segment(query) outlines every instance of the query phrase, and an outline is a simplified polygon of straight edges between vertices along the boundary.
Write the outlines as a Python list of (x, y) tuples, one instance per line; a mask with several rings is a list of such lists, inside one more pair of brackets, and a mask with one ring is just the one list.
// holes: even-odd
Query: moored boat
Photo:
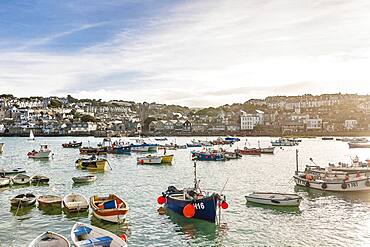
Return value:
[(105, 197), (96, 196), (96, 195), (91, 197), (90, 200), (90, 207), (92, 208), (94, 216), (98, 218), (99, 219), (114, 223), (121, 223), (124, 221), (129, 210), (129, 207), (127, 203), (122, 199), (116, 195), (112, 194), (109, 195)]
[(231, 159), (238, 159), (242, 157), (242, 156), (238, 151), (238, 150), (233, 151), (235, 152), (224, 152), (225, 158), (230, 160)]
[(96, 158), (95, 156), (91, 156), (93, 157), (85, 159), (84, 158), (76, 160), (75, 165), (76, 163), (76, 167), (84, 170), (95, 171), (104, 171), (108, 169), (109, 164), (107, 159), (101, 158)]
[(93, 175), (85, 175), (87, 176), (83, 176), (73, 177), (72, 179), (74, 183), (84, 183), (93, 182), (97, 180), (97, 176)]
[(63, 236), (59, 234), (49, 231), (48, 231), (44, 233), (35, 238), (28, 246), (29, 247), (70, 247), (70, 242)]
[(91, 247), (95, 246), (114, 247), (126, 247), (127, 243), (125, 241), (126, 237), (124, 234), (120, 237), (106, 230), (93, 226), (78, 222), (76, 222), (72, 228), (71, 233), (71, 239), (74, 246), (79, 247)]
[(79, 149), (80, 153), (80, 154), (87, 155), (104, 155), (108, 153), (108, 148), (106, 147), (82, 147)]
[(78, 148), (82, 146), (82, 142), (81, 142), (71, 141), (73, 142), (63, 143), (62, 146), (64, 148)]
[(188, 218), (192, 218), (197, 219), (208, 221), (214, 223), (216, 222), (217, 212), (218, 207), (222, 207), (224, 209), (228, 208), (225, 196), (221, 194), (210, 192), (201, 191), (199, 187), (199, 182), (196, 176), (196, 163), (194, 163), (195, 174), (194, 183), (195, 183), (193, 188), (188, 188), (181, 190), (175, 189), (177, 188), (173, 186), (169, 186), (165, 192), (162, 192), (162, 194), (157, 200), (159, 204), (164, 204), (167, 208), (176, 213), (184, 216)]
[(4, 177), (5, 176), (17, 174), (23, 173), (27, 173), (26, 172), (23, 168), (13, 168), (15, 169), (8, 170), (0, 169), (0, 176)]
[(160, 156), (161, 158), (161, 163), (165, 163), (169, 164), (172, 163), (174, 156), (173, 154), (169, 155), (164, 155)]
[(245, 197), (247, 201), (247, 202), (251, 202), (260, 204), (278, 206), (285, 206), (287, 207), (292, 206), (296, 207), (299, 206), (302, 199), (302, 197), (296, 194), (279, 193), (263, 192), (253, 192), (253, 193)]
[(20, 194), (14, 197), (10, 200), (11, 206), (16, 207), (22, 207), (34, 205), (36, 201), (36, 197), (34, 194), (30, 193), (25, 193), (27, 194)]
[(4, 148), (5, 144), (1, 142), (0, 143), (0, 153), (3, 153)]
[(51, 151), (48, 146), (49, 145), (43, 144), (42, 144), (39, 151), (34, 150), (30, 152), (28, 152), (27, 156), (30, 158), (39, 159), (43, 159), (50, 158), (51, 156)]
[(88, 210), (89, 206), (88, 200), (82, 195), (80, 194), (76, 194), (72, 193), (67, 195), (63, 198), (63, 205), (66, 210), (70, 212), (82, 212)]
[(17, 185), (21, 185), (30, 184), (30, 180), (31, 180), (30, 176), (29, 176), (25, 174), (18, 174), (13, 177), (12, 176), (12, 180), (13, 184)]
[(42, 195), (37, 198), (38, 204), (41, 207), (61, 207), (62, 203), (62, 198), (60, 196), (54, 195)]
[(30, 132), (29, 136), (28, 141), (34, 141), (35, 139), (34, 134), (32, 130), (30, 130)]
[(111, 149), (111, 153), (116, 154), (130, 154), (131, 152), (131, 146), (127, 145), (125, 146), (119, 145), (121, 146), (117, 146), (113, 145)]
[(262, 154), (274, 154), (275, 147), (267, 147), (263, 148), (260, 148), (261, 155)]
[(294, 146), (299, 144), (299, 142), (293, 141), (286, 138), (279, 138), (279, 139), (272, 141), (271, 142), (272, 146)]
[(49, 182), (49, 178), (45, 176), (41, 175), (35, 175), (31, 177), (31, 183), (34, 184), (47, 184)]
[(9, 186), (11, 183), (11, 178), (7, 177), (0, 177), (0, 187), (2, 187)]
[(224, 161), (228, 160), (223, 152), (215, 150), (211, 150), (213, 151), (193, 151), (191, 152), (193, 161), (194, 160), (203, 161)]
[(349, 144), (348, 142), (349, 148), (370, 148), (370, 143), (354, 143), (350, 142)]
[(162, 158), (160, 156), (156, 156), (149, 155), (145, 156), (139, 157), (137, 159), (137, 163), (140, 164), (161, 164), (162, 162)]
[(323, 137), (320, 139), (325, 140), (334, 140), (334, 138), (332, 137)]
[(238, 149), (237, 152), (242, 155), (260, 155), (261, 153), (261, 149), (257, 148), (249, 148), (245, 147), (244, 149)]

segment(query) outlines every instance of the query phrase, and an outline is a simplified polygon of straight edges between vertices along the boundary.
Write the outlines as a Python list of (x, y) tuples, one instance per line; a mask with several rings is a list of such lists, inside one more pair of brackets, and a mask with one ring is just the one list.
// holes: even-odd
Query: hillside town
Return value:
[(290, 135), (360, 135), (370, 132), (370, 95), (344, 94), (338, 94), (325, 94), (317, 96), (308, 94), (300, 96), (271, 96), (264, 99), (252, 99), (243, 103), (198, 109), (194, 109), (182, 106), (153, 103), (137, 103), (130, 101), (116, 100), (106, 101), (90, 99), (76, 99), (69, 95), (65, 97), (38, 97), (20, 98), (6, 94), (0, 95), (0, 136), (27, 136), (32, 130), (35, 135), (48, 136), (71, 135), (117, 136), (152, 135), (265, 135), (273, 136)]

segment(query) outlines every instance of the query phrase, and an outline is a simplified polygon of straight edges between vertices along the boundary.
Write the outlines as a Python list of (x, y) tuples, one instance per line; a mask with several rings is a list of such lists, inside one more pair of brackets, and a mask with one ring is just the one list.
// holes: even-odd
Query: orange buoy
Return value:
[(127, 236), (124, 234), (122, 234), (121, 236), (120, 234), (120, 238), (126, 242), (127, 242)]
[(187, 204), (183, 209), (183, 215), (188, 218), (192, 218), (195, 214), (196, 210), (194, 205), (192, 204)]
[(225, 201), (223, 201), (220, 205), (222, 209), (227, 209), (229, 206), (227, 202)]

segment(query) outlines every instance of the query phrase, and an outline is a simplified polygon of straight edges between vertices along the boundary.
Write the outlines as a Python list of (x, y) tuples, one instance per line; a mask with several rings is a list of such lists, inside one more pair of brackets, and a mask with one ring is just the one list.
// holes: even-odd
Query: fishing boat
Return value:
[(210, 151), (203, 151), (197, 152), (199, 151), (193, 151), (191, 152), (193, 161), (194, 160), (203, 161), (226, 161), (227, 159), (224, 153), (220, 151), (214, 150)]
[(193, 147), (202, 147), (202, 144), (200, 143), (187, 143), (186, 145), (188, 148)]
[(48, 231), (44, 233), (35, 238), (28, 246), (29, 247), (70, 247), (70, 242), (63, 236), (53, 232), (49, 231)]
[(263, 148), (260, 148), (261, 155), (262, 154), (274, 154), (275, 147), (267, 147)]
[(228, 141), (237, 142), (241, 140), (240, 138), (234, 137), (226, 137), (225, 140)]
[(5, 144), (1, 142), (0, 143), (0, 153), (3, 153), (4, 148)]
[(253, 193), (245, 197), (247, 201), (247, 202), (251, 202), (260, 204), (276, 206), (295, 207), (299, 206), (301, 201), (302, 201), (302, 197), (296, 194), (279, 193), (263, 192), (253, 192)]
[(93, 182), (97, 180), (97, 176), (93, 175), (88, 175), (84, 176), (72, 177), (72, 179), (74, 183), (84, 183)]
[(31, 183), (34, 184), (47, 184), (49, 182), (49, 178), (45, 176), (41, 175), (34, 175), (36, 176), (32, 176), (31, 179)]
[(137, 159), (137, 163), (140, 164), (161, 164), (162, 162), (162, 157), (160, 156), (156, 156), (149, 155), (145, 156), (139, 157)]
[(126, 238), (124, 234), (120, 237), (110, 232), (100, 228), (82, 223), (76, 222), (72, 228), (71, 233), (71, 240), (75, 247), (91, 247), (95, 246), (108, 247), (127, 247)]
[(105, 197), (101, 197), (96, 195), (91, 197), (90, 200), (90, 207), (91, 207), (93, 211), (93, 215), (99, 219), (110, 222), (115, 223), (121, 223), (124, 221), (129, 210), (129, 206), (128, 205), (125, 201), (116, 195), (112, 194), (109, 195)]
[(235, 142), (231, 140), (227, 140), (219, 137), (219, 138), (216, 139), (216, 140), (209, 142), (213, 145), (229, 145), (234, 143)]
[(130, 154), (131, 152), (131, 146), (127, 145), (121, 145), (117, 146), (113, 145), (111, 149), (111, 153), (116, 154)]
[(350, 142), (349, 144), (348, 142), (349, 148), (370, 148), (370, 143), (354, 143)]
[(34, 134), (32, 130), (30, 130), (29, 138), (26, 140), (30, 141), (34, 141), (35, 139)]
[(335, 192), (355, 192), (370, 191), (370, 180), (366, 174), (356, 173), (356, 176), (350, 176), (347, 173), (344, 178), (340, 177), (337, 173), (332, 173), (329, 171), (323, 170), (319, 173), (317, 168), (311, 169), (310, 167), (306, 167), (305, 171), (302, 172), (298, 170), (298, 150), (296, 150), (296, 170), (295, 174), (293, 178), (297, 186), (305, 187), (320, 190)]
[[(162, 192), (162, 195), (158, 197), (157, 202), (165, 205), (165, 207), (178, 214), (190, 218), (203, 220), (214, 223), (216, 222), (217, 212), (218, 207), (225, 209), (229, 208), (224, 195), (212, 192), (206, 192), (200, 189), (196, 174), (196, 163), (194, 163), (194, 188), (187, 188), (180, 190), (173, 186), (169, 186), (165, 192)], [(220, 218), (220, 215), (217, 216)]]
[(54, 195), (42, 195), (37, 198), (38, 204), (41, 207), (61, 207), (62, 203), (62, 198), (60, 196)]
[(21, 185), (30, 184), (30, 180), (31, 180), (30, 176), (29, 176), (25, 174), (18, 174), (13, 177), (12, 176), (12, 180), (13, 184), (17, 185)]
[(63, 198), (63, 205), (66, 210), (70, 212), (82, 212), (88, 210), (89, 206), (88, 200), (82, 195), (80, 194), (76, 194), (72, 193), (67, 195)]
[(79, 150), (81, 155), (94, 155), (92, 154), (99, 155), (105, 155), (109, 152), (108, 147), (81, 147)]
[(50, 158), (51, 156), (51, 151), (48, 146), (49, 145), (43, 144), (41, 145), (40, 146), (40, 150), (38, 151), (34, 150), (30, 152), (28, 152), (27, 156), (30, 158), (39, 159)]
[(157, 141), (166, 141), (169, 140), (165, 137), (161, 138), (157, 137), (159, 138), (153, 138)]
[(84, 170), (95, 171), (104, 171), (108, 169), (109, 164), (107, 159), (101, 158), (96, 158), (94, 155), (90, 158), (83, 158), (76, 160), (75, 165), (76, 163), (76, 167)]
[(224, 152), (225, 158), (230, 160), (231, 159), (238, 159), (242, 157), (242, 156), (239, 152), (238, 154), (238, 150), (233, 151), (235, 152)]
[(15, 169), (8, 170), (0, 169), (0, 176), (4, 177), (10, 175), (18, 174), (22, 173), (26, 173), (26, 171), (22, 168), (13, 168)]
[(2, 187), (9, 186), (11, 183), (11, 178), (7, 177), (0, 177), (0, 187)]
[(21, 194), (14, 197), (10, 200), (11, 206), (16, 207), (22, 207), (34, 205), (36, 201), (36, 197), (34, 194), (28, 193), (26, 194)]
[(73, 142), (63, 143), (62, 146), (64, 148), (78, 148), (82, 146), (82, 142), (81, 142), (71, 141)]
[(325, 140), (334, 140), (334, 138), (332, 137), (323, 137), (320, 139)]
[(294, 146), (299, 144), (299, 142), (293, 141), (286, 138), (279, 138), (279, 139), (272, 141), (271, 142), (272, 146)]
[(261, 149), (257, 148), (252, 148), (244, 147), (244, 149), (237, 149), (237, 152), (242, 155), (260, 155), (261, 153)]

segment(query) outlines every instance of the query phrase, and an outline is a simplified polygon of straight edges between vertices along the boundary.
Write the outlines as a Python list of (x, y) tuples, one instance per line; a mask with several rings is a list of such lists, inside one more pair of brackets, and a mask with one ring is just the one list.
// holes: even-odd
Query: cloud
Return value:
[[(139, 101), (152, 101), (193, 106), (213, 106), (236, 102), (244, 102), (250, 98), (261, 98), (269, 95), (284, 94), (324, 93), (347, 92), (369, 93), (370, 77), (367, 67), (370, 62), (370, 50), (368, 46), (370, 39), (370, 17), (366, 14), (370, 8), (370, 3), (366, 1), (306, 2), (287, 0), (278, 1), (212, 1), (184, 2), (162, 11), (161, 15), (130, 20), (129, 26), (126, 20), (124, 29), (117, 28), (111, 38), (96, 45), (89, 45), (75, 52), (64, 53), (36, 52), (33, 48), (67, 35), (104, 24), (94, 23), (32, 41), (20, 51), (0, 53), (0, 86), (2, 90), (24, 96), (31, 94), (52, 94), (62, 95), (68, 93), (78, 97), (90, 97), (108, 99), (116, 98)], [(119, 19), (114, 26), (120, 26)]]

